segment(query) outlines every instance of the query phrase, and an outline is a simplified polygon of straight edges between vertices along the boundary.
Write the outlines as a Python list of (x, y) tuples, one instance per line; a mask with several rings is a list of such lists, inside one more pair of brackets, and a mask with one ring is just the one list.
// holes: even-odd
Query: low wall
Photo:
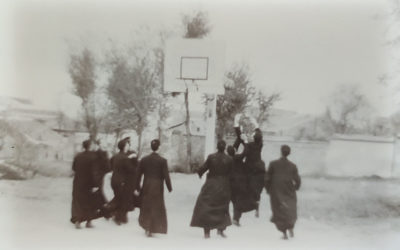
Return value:
[(374, 175), (386, 178), (392, 177), (392, 171), (394, 155), (394, 139), (392, 138), (355, 137), (336, 136), (330, 140), (329, 146), (326, 157), (325, 174), (332, 176), (361, 177)]
[(278, 139), (266, 138), (264, 141), (264, 145), (262, 153), (262, 157), (265, 163), (267, 168), (270, 161), (274, 160), (279, 158), (281, 154), (280, 149), (281, 145), (285, 144), (291, 147), (291, 154), (289, 158), (292, 162), (296, 164), (301, 175), (324, 175), (325, 158), (328, 146), (328, 142), (310, 141), (298, 141), (287, 139), (282, 140)]
[[(286, 144), (290, 146), (292, 151), (289, 159), (296, 164), (301, 175), (327, 176), (344, 177), (359, 177), (378, 176), (384, 178), (400, 178), (400, 138), (391, 138), (367, 136), (354, 136), (335, 135), (330, 141), (325, 142), (301, 140), (297, 141), (290, 137), (265, 137), (262, 154), (262, 158), (266, 164), (266, 168), (268, 168), (268, 162), (280, 158), (280, 149), (281, 145)], [(227, 138), (228, 143), (233, 143), (233, 138)]]

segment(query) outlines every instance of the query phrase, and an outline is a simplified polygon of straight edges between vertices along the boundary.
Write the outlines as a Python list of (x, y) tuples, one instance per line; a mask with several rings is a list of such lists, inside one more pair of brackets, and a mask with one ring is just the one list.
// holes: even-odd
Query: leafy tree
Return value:
[(332, 123), (335, 132), (343, 134), (350, 133), (354, 131), (355, 127), (361, 127), (364, 125), (360, 125), (365, 119), (366, 114), (364, 112), (369, 109), (369, 104), (365, 96), (360, 92), (359, 88), (355, 85), (342, 85), (333, 93), (331, 101), (327, 108), (327, 114), (329, 119)]
[(200, 11), (196, 11), (198, 12), (195, 12), (191, 15), (184, 15), (182, 20), (184, 27), (184, 38), (202, 38), (208, 35), (211, 31), (211, 27), (209, 23), (208, 15), (206, 12)]
[(281, 99), (281, 97), (280, 93), (274, 93), (268, 96), (264, 93), (262, 91), (258, 91), (257, 94), (256, 98), (258, 111), (258, 114), (256, 119), (260, 127), (266, 122), (268, 122), (271, 109), (275, 103)]
[(96, 62), (92, 52), (86, 48), (79, 53), (70, 55), (69, 73), (72, 80), (73, 88), (73, 94), (80, 98), (82, 103), (83, 113), (83, 118), (85, 126), (89, 133), (90, 139), (96, 139), (98, 131), (98, 125), (96, 119), (95, 112), (96, 114), (94, 99), (94, 94), (96, 86), (95, 81), (96, 77), (95, 72), (96, 66)]
[(224, 86), (225, 90), (224, 95), (219, 95), (217, 99), (217, 108), (216, 112), (217, 116), (217, 137), (220, 139), (224, 137), (228, 130), (232, 128), (233, 124), (234, 116), (238, 113), (243, 112), (249, 105), (251, 101), (255, 94), (255, 89), (251, 85), (251, 81), (250, 77), (249, 68), (247, 64), (236, 64), (225, 74), (225, 81)]
[(115, 130), (118, 134), (125, 129), (131, 129), (135, 130), (138, 136), (138, 153), (140, 156), (141, 150), (142, 138), (143, 132), (148, 123), (148, 115), (155, 109), (156, 99), (155, 91), (156, 83), (155, 77), (156, 77), (150, 55), (147, 53), (141, 55), (140, 51), (132, 50), (133, 55), (128, 55), (135, 60), (131, 64), (126, 57), (122, 55), (115, 55), (112, 65), (112, 72), (109, 80), (109, 84), (107, 89), (108, 95), (114, 106), (111, 113), (115, 119)]

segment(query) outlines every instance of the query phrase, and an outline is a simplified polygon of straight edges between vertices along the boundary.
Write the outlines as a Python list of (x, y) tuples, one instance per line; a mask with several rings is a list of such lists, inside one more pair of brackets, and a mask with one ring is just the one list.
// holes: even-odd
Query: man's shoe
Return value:
[(233, 222), (232, 220), (233, 225), (237, 226), (241, 226), (239, 222), (239, 221), (234, 219)]
[(76, 222), (74, 223), (75, 225), (76, 230), (77, 229), (81, 229), (80, 222)]
[(218, 230), (217, 234), (224, 238), (228, 237), (224, 234), (223, 230)]
[(289, 234), (292, 239), (294, 236), (294, 234), (293, 229), (289, 229)]
[(86, 226), (86, 228), (93, 228), (93, 224), (92, 226), (91, 221), (87, 221)]

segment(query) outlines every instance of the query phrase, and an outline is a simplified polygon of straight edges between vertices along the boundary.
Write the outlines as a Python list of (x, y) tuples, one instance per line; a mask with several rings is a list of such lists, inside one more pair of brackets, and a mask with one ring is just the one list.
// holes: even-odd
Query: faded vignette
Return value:
[[(232, 249), (395, 249), (400, 243), (400, 101), (399, 71), (400, 1), (328, 1), (324, 0), (280, 1), (116, 1), (98, 1), (3, 1), (0, 6), (0, 180), (0, 248), (5, 249), (183, 249), (187, 248)], [(128, 224), (119, 226), (102, 218), (93, 221), (95, 228), (76, 230), (70, 222), (73, 178), (71, 167), (74, 155), (81, 151), (81, 142), (91, 136), (85, 124), (85, 107), (74, 89), (70, 62), (86, 49), (91, 53), (95, 67), (95, 96), (89, 108), (98, 123), (98, 137), (110, 157), (116, 152), (116, 142), (126, 136), (131, 136), (132, 148), (144, 156), (150, 153), (150, 140), (161, 137), (160, 154), (168, 160), (173, 189), (173, 193), (164, 192), (168, 221), (168, 234), (147, 238), (138, 223), (139, 209), (130, 212)], [(251, 211), (242, 215), (240, 227), (232, 225), (226, 229), (227, 239), (220, 239), (213, 231), (209, 240), (204, 239), (202, 229), (189, 227), (194, 207), (204, 181), (194, 173), (204, 162), (206, 155), (214, 152), (217, 138), (224, 138), (228, 145), (234, 143), (233, 120), (235, 113), (242, 113), (244, 117), (240, 122), (250, 139), (253, 128), (248, 117), (256, 117), (263, 134), (262, 159), (267, 170), (271, 161), (280, 158), (280, 146), (287, 143), (292, 149), (289, 159), (297, 165), (303, 183), (297, 193), (297, 218), (294, 239), (280, 240), (281, 234), (270, 221), (271, 214), (270, 197), (264, 189), (261, 194), (259, 219)], [(190, 63), (186, 82), (169, 83), (174, 77), (164, 73), (173, 63), (160, 67), (161, 53), (169, 53), (165, 45), (174, 39), (186, 39), (188, 24), (199, 12), (206, 21), (209, 32), (199, 41), (218, 43), (205, 46), (197, 61), (183, 55), (183, 61)], [(144, 95), (109, 95), (109, 86), (116, 78), (115, 65), (122, 62), (134, 67), (142, 58), (153, 79), (151, 94), (139, 85), (135, 85)], [(152, 103), (139, 102), (148, 112), (144, 124), (136, 122), (137, 110), (126, 106), (126, 119), (112, 109), (116, 98), (126, 96), (125, 101), (151, 98)], [(104, 189), (107, 200), (113, 199), (110, 173), (104, 176)], [(187, 128), (184, 123), (190, 113), (191, 157), (188, 161)], [(200, 70), (209, 66), (212, 81)], [(214, 66), (207, 61), (219, 57), (222, 63)], [(214, 140), (209, 140), (210, 126), (215, 128)], [(139, 146), (138, 124), (144, 126)], [(206, 117), (215, 111), (216, 123)], [(232, 110), (224, 110), (224, 103), (233, 104)], [(244, 103), (236, 100), (244, 94), (248, 98)], [(124, 126), (120, 133), (115, 133), (117, 126)], [(170, 54), (180, 53), (178, 45)], [(214, 69), (218, 73), (215, 82), (212, 73)], [(214, 105), (211, 98), (219, 94)], [(190, 80), (194, 74), (199, 80)], [(185, 102), (186, 87), (189, 96)], [(229, 88), (237, 91), (226, 93)]]

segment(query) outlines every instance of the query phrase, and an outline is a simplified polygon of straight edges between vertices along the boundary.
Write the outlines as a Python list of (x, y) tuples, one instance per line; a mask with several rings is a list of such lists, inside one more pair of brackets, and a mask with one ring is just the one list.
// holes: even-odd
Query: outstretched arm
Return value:
[(204, 173), (209, 169), (210, 160), (210, 156), (209, 155), (206, 161), (203, 165), (204, 166), (200, 167), (198, 171), (197, 171), (200, 178), (201, 178)]

